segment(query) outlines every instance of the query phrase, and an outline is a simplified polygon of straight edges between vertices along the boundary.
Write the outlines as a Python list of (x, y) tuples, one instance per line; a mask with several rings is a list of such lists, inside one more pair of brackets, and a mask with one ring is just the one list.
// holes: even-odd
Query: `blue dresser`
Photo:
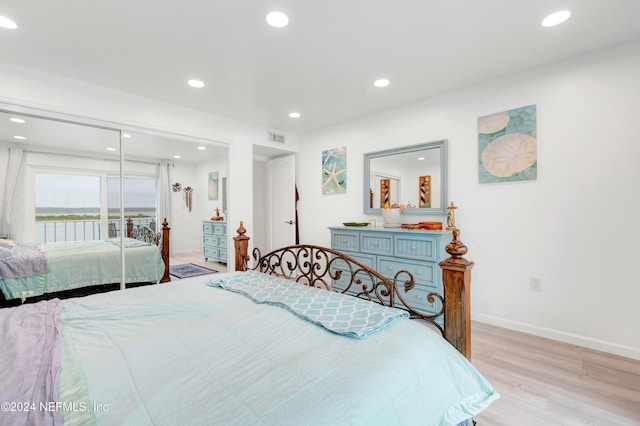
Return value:
[[(417, 286), (406, 294), (401, 284), (400, 294), (411, 306), (427, 313), (435, 313), (442, 307), (438, 300), (432, 304), (427, 301), (427, 294), (433, 291), (443, 294), (442, 275), (439, 263), (448, 257), (444, 247), (452, 240), (452, 231), (408, 230), (396, 228), (344, 227), (329, 227), (331, 234), (331, 248), (340, 251), (373, 268), (392, 281), (396, 273), (401, 270), (407, 270), (413, 275)], [(345, 277), (332, 283), (335, 290), (342, 291), (348, 283), (349, 278)]]
[(212, 260), (227, 264), (227, 226), (226, 221), (202, 221), (203, 235), (203, 253), (205, 261)]

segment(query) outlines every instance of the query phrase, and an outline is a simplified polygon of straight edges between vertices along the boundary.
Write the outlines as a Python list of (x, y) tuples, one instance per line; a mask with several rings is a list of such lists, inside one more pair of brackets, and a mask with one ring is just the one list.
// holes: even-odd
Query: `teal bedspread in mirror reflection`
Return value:
[[(12, 278), (0, 279), (0, 288), (7, 299), (36, 296), (48, 293), (95, 285), (117, 283), (121, 281), (120, 253), (119, 240), (117, 244), (112, 241), (99, 240), (80, 242), (48, 243), (42, 245), (45, 256), (49, 265), (49, 273), (20, 278)], [(127, 238), (125, 242), (125, 264), (126, 282), (130, 283), (141, 282), (157, 282), (162, 278), (164, 271), (164, 264), (159, 249), (154, 245)]]

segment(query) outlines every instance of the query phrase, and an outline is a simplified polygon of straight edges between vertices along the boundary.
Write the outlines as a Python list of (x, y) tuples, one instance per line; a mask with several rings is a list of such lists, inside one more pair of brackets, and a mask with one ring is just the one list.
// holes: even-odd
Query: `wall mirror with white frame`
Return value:
[(386, 204), (392, 205), (396, 204), (405, 206), (403, 214), (426, 215), (441, 215), (446, 214), (448, 185), (447, 146), (447, 139), (438, 141), (379, 151), (364, 154), (364, 214), (381, 214), (381, 209)]

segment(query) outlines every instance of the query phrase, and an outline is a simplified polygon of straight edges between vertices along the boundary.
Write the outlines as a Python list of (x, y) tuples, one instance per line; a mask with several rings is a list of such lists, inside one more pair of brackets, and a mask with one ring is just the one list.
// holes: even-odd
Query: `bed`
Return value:
[[(500, 396), (456, 348), (420, 321), (412, 321), (410, 312), (319, 288), (310, 280), (310, 285), (299, 285), (304, 279), (282, 277), (263, 272), (282, 271), (272, 255), (258, 258), (257, 269), (194, 277), (163, 284), (63, 300), (56, 299), (0, 310), (0, 344), (4, 349), (0, 392), (4, 413), (11, 424), (76, 424), (161, 425), (236, 424), (240, 425), (379, 424), (453, 425), (470, 423), (472, 418)], [(353, 264), (355, 275), (367, 274), (377, 278), (376, 271)], [(341, 257), (331, 252), (325, 260), (309, 263), (310, 270), (320, 273), (313, 265)], [(389, 290), (395, 282), (380, 280)], [(297, 251), (289, 247), (278, 255)], [(411, 281), (411, 276), (403, 276), (403, 282)], [(244, 254), (240, 264), (246, 266)]]
[[(104, 240), (37, 244), (22, 244), (14, 242), (0, 244), (0, 288), (6, 300), (24, 299), (53, 293), (66, 292), (121, 282), (121, 242), (120, 238), (109, 238)], [(127, 236), (123, 239), (125, 248), (125, 271), (126, 283), (154, 283), (169, 281), (169, 227), (165, 219), (162, 231), (157, 233), (146, 226), (135, 226), (129, 221), (127, 228)]]

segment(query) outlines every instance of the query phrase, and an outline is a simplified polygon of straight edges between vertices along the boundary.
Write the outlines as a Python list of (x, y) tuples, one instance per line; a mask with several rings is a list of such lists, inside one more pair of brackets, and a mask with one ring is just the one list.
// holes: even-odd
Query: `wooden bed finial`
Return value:
[(461, 256), (467, 253), (468, 249), (459, 239), (460, 231), (454, 227), (452, 240), (444, 249), (452, 256), (440, 263), (443, 274), (443, 283), (446, 302), (444, 308), (445, 338), (455, 346), (467, 359), (471, 362), (471, 330), (470, 307), (470, 293), (471, 271), (474, 264)]
[(243, 221), (241, 221), (238, 229), (237, 230), (238, 236), (233, 237), (235, 249), (235, 271), (244, 271), (247, 269), (249, 257), (248, 254), (248, 242), (250, 239), (250, 237), (244, 235), (247, 231), (244, 227)]

